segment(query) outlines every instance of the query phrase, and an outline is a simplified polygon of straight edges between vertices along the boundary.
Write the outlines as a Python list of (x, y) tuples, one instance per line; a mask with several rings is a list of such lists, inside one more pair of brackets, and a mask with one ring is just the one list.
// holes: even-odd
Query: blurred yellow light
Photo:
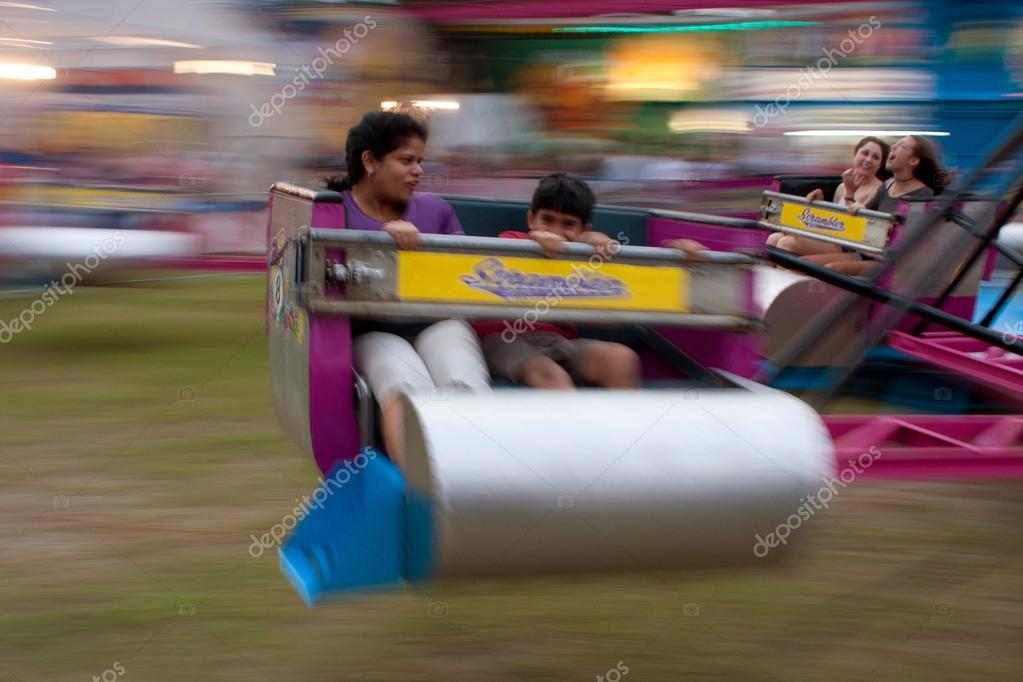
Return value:
[(165, 39), (134, 36), (104, 36), (91, 38), (96, 41), (126, 47), (143, 47), (147, 46), (158, 47), (175, 47), (191, 49), (201, 48), (202, 46), (197, 44)]
[(677, 35), (643, 35), (622, 40), (610, 46), (606, 56), (606, 93), (609, 99), (638, 101), (649, 100), (674, 101), (698, 96), (708, 83), (714, 82), (720, 71), (718, 53), (712, 40), (685, 39)]
[(431, 100), (415, 100), (411, 102), (415, 106), (428, 109), (457, 110), (460, 108), (460, 104), (455, 101)]
[(50, 67), (36, 65), (20, 64), (0, 63), (0, 78), (29, 81), (34, 80), (47, 80), (56, 78), (56, 70)]
[(252, 76), (257, 75), (274, 76), (276, 64), (271, 63), (229, 60), (188, 60), (174, 62), (174, 73), (181, 74), (226, 74)]
[(707, 112), (702, 116), (685, 112), (674, 112), (668, 122), (668, 128), (673, 132), (679, 133), (694, 132), (720, 132), (747, 133), (751, 131), (750, 125), (745, 114), (738, 112), (733, 113), (719, 112)]
[(396, 101), (392, 101), (383, 101), (379, 104), (382, 110), (387, 110), (396, 108), (400, 104)]

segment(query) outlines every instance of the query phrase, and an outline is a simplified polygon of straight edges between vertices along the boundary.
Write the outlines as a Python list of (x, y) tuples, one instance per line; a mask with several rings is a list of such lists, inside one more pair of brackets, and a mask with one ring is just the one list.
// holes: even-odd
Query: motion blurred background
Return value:
[(970, 168), (986, 141), (1003, 129), (1023, 100), (1023, 11), (1017, 2), (825, 2), (810, 4), (568, 1), (472, 2), (191, 2), (176, 6), (106, 0), (0, 4), (0, 79), (4, 124), (0, 134), (0, 220), (4, 230), (0, 250), (10, 276), (19, 258), (45, 260), (54, 247), (8, 227), (108, 227), (172, 233), (136, 239), (110, 259), (262, 253), (264, 191), (276, 179), (316, 182), (339, 168), (346, 129), (364, 112), (394, 103), (423, 102), (433, 114), (426, 189), (444, 193), (525, 197), (536, 175), (555, 169), (573, 170), (596, 184), (602, 201), (748, 214), (772, 174), (829, 172), (846, 167), (851, 145), (863, 132), (933, 133), (953, 168)]
[[(431, 114), (424, 190), (447, 194), (526, 198), (540, 175), (557, 169), (578, 173), (592, 183), (602, 202), (747, 216), (774, 174), (831, 174), (846, 168), (853, 143), (863, 135), (931, 134), (953, 169), (969, 169), (1023, 105), (1023, 4), (1016, 1), (826, 2), (787, 5), (753, 0), (434, 2), (29, 0), (0, 3), (0, 320), (0, 593), (0, 679), (544, 679), (591, 679), (615, 670), (637, 679), (1020, 679), (1020, 490), (1011, 484), (876, 485), (844, 493), (843, 505), (807, 529), (810, 549), (779, 573), (507, 582), (367, 599), (314, 611), (304, 609), (278, 574), (273, 556), (251, 557), (249, 533), (263, 533), (311, 486), (315, 467), (278, 434), (270, 406), (262, 316), (267, 187), (277, 179), (313, 183), (339, 171), (346, 131), (366, 111), (419, 101)], [(75, 288), (38, 307), (39, 295), (74, 267)]]

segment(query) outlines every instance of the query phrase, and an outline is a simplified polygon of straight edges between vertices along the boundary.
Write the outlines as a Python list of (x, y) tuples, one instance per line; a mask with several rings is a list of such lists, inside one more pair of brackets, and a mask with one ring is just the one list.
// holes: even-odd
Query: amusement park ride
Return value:
[[(900, 373), (938, 367), (935, 400), (947, 401), (954, 387), (969, 384), (1013, 407), (1023, 402), (1023, 339), (1007, 331), (1021, 315), (1012, 302), (1023, 275), (1017, 274), (989, 308), (978, 303), (998, 257), (1019, 269), (1023, 258), (995, 240), (1023, 197), (1023, 125), (1016, 125), (980, 166), (930, 202), (902, 202), (892, 215), (803, 200), (808, 188), (837, 184), (829, 178), (779, 178), (774, 191), (764, 192), (758, 221), (655, 210), (598, 207), (593, 225), (628, 244), (608, 263), (586, 245), (570, 245), (561, 259), (545, 258), (535, 243), (494, 238), (524, 221), (526, 203), (449, 197), (468, 236), (425, 235), (418, 251), (399, 251), (386, 234), (347, 231), (344, 205), (337, 193), (283, 183), (271, 188), (267, 313), (274, 405), (287, 435), (314, 457), (325, 478), (312, 497), (317, 502), (280, 549), (281, 569), (308, 604), (336, 592), (442, 578), (756, 564), (754, 537), (784, 518), (857, 455), (874, 448), (881, 452), (868, 475), (911, 478), (1020, 476), (1023, 472), (1023, 417), (1003, 407), (988, 414), (821, 416), (817, 409), (879, 351)], [(400, 472), (378, 447), (373, 396), (352, 367), (350, 319), (437, 320), (449, 318), (527, 320), (540, 314), (546, 322), (570, 322), (636, 347), (643, 361), (644, 389), (633, 391), (585, 389), (566, 394), (501, 385), (486, 393), (435, 392), (405, 396), (406, 464)], [(866, 277), (849, 277), (764, 245), (766, 234), (778, 230), (839, 244), (877, 263)], [(685, 236), (712, 249), (697, 261), (671, 249), (645, 246)], [(810, 377), (807, 403), (777, 388), (801, 372)]]

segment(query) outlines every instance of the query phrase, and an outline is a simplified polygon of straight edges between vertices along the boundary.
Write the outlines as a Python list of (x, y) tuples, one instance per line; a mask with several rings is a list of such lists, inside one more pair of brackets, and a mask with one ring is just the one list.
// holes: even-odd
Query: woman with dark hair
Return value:
[(870, 209), (890, 213), (894, 211), (901, 197), (928, 197), (940, 193), (949, 183), (949, 175), (940, 163), (937, 148), (931, 141), (921, 136), (909, 135), (893, 143), (886, 166), (893, 176), (866, 207)]
[[(393, 237), (399, 249), (416, 249), (420, 233), (463, 234), (453, 208), (438, 196), (415, 193), (421, 178), (427, 131), (425, 125), (406, 113), (381, 111), (368, 113), (348, 133), (345, 151), (346, 175), (329, 179), (326, 187), (342, 193), (348, 229), (384, 231)], [(375, 324), (357, 321), (353, 323), (353, 366), (368, 382), (381, 408), (381, 431), (388, 456), (400, 467), (404, 461), (402, 392), (410, 389), (431, 390), (438, 387), (489, 391), (490, 379), (476, 333), (462, 320), (446, 320), (438, 323)]]
[[(842, 182), (836, 190), (832, 203), (842, 205), (853, 211), (863, 207), (873, 200), (883, 186), (883, 181), (888, 175), (885, 167), (889, 152), (889, 146), (879, 138), (868, 136), (859, 140), (854, 149), (852, 166), (842, 173)], [(839, 246), (818, 240), (777, 232), (768, 237), (767, 244), (789, 251), (819, 264), (825, 264), (837, 259), (854, 258), (853, 254), (844, 253)], [(824, 200), (823, 190), (815, 189), (806, 196), (809, 202)]]
[[(909, 135), (893, 143), (886, 166), (893, 175), (866, 208), (887, 213), (894, 213), (900, 200), (909, 197), (931, 197), (939, 193), (949, 184), (950, 176), (940, 163), (937, 148), (931, 141), (921, 136)], [(848, 275), (857, 276), (865, 274), (877, 263), (873, 259), (855, 259), (829, 263), (826, 267)]]

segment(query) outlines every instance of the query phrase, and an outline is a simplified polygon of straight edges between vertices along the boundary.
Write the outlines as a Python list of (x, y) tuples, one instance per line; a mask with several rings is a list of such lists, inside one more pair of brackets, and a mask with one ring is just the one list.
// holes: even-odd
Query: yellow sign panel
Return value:
[(803, 204), (784, 202), (782, 206), (780, 220), (781, 225), (823, 235), (855, 242), (860, 242), (864, 239), (867, 223), (867, 218), (808, 206)]
[(512, 305), (530, 305), (543, 300), (552, 306), (669, 312), (689, 312), (689, 273), (679, 267), (626, 265), (610, 262), (564, 261), (517, 257), (502, 257), (410, 251), (398, 251), (397, 294), (402, 301)]

